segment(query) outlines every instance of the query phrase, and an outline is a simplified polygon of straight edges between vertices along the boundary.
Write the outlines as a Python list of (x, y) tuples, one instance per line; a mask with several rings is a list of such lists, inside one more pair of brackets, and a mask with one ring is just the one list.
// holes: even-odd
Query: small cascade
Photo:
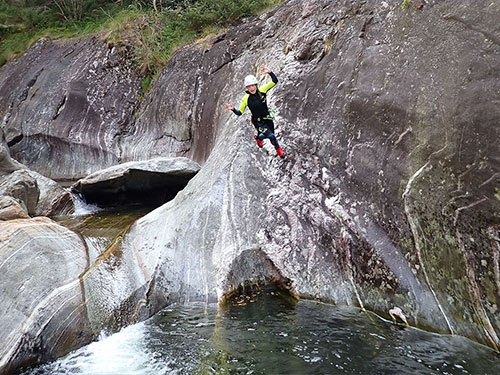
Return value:
[(84, 201), (80, 194), (75, 193), (69, 189), (68, 190), (71, 194), (74, 205), (74, 209), (73, 216), (77, 216), (90, 215), (103, 210), (102, 208), (95, 204), (90, 204)]
[(152, 209), (149, 207), (134, 207), (106, 209), (94, 204), (87, 203), (77, 194), (72, 193), (75, 207), (73, 215), (63, 216), (54, 218), (57, 222), (66, 227), (81, 235), (87, 246), (91, 265), (101, 256), (117, 241), (124, 235), (130, 226), (138, 219)]
[(126, 207), (104, 208), (95, 204), (87, 203), (80, 194), (76, 193), (69, 188), (74, 205), (74, 211), (71, 215), (65, 216), (53, 217), (57, 222), (62, 225), (81, 235), (87, 246), (90, 264), (91, 268), (100, 257), (106, 256), (106, 252), (115, 243), (120, 240), (134, 222), (141, 217), (150, 211), (154, 207)]

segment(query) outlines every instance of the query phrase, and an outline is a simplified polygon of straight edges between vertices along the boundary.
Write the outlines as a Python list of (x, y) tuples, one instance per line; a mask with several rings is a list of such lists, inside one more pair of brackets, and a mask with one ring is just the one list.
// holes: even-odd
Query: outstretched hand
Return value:
[(271, 71), (271, 69), (270, 69), (264, 65), (262, 68), (262, 73), (267, 74), (269, 74)]
[(232, 101), (228, 101), (230, 102), (226, 104), (225, 107), (227, 110), (233, 110), (234, 108), (234, 104), (233, 106)]

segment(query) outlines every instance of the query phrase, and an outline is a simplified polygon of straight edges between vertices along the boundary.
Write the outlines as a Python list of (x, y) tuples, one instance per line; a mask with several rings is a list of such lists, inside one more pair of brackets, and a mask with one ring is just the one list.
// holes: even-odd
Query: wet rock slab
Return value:
[(0, 373), (7, 374), (17, 368), (58, 357), (88, 342), (91, 337), (86, 320), (86, 312), (80, 277), (88, 266), (88, 261), (84, 244), (78, 235), (47, 218), (40, 217), (32, 219), (18, 219), (0, 222), (0, 302)]
[(123, 163), (91, 174), (73, 185), (72, 190), (80, 193), (87, 202), (105, 205), (113, 205), (117, 203), (163, 203), (173, 198), (177, 193), (185, 187), (188, 182), (200, 169), (199, 164), (185, 157), (176, 158), (157, 158), (149, 160)]

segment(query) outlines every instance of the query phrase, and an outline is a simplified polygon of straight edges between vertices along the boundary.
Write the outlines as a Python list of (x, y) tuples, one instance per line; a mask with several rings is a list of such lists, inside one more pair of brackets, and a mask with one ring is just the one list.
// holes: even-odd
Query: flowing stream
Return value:
[[(281, 292), (268, 288), (246, 298), (238, 297), (224, 305), (197, 303), (170, 306), (147, 321), (127, 327), (109, 336), (102, 334), (99, 340), (53, 362), (21, 371), (21, 375), (85, 374), (89, 375), (224, 374), (259, 374), (266, 375), (285, 374), (289, 375), (348, 374), (378, 375), (397, 374), (467, 374), (500, 375), (500, 355), (490, 349), (458, 336), (438, 335), (412, 328), (392, 324), (373, 314), (351, 307), (340, 307), (308, 301), (296, 301)], [(144, 211), (128, 213), (97, 211), (90, 215), (61, 218), (60, 222), (82, 234), (88, 246), (90, 258), (94, 260), (139, 217), (143, 215)]]

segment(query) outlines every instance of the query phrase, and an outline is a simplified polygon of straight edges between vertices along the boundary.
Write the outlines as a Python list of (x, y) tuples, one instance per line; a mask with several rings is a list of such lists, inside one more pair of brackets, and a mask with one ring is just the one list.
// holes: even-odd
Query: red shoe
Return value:
[(258, 147), (262, 148), (263, 146), (263, 141), (256, 137), (258, 136), (254, 135), (254, 139), (256, 140)]
[(277, 152), (280, 157), (283, 158), (287, 155), (286, 154), (282, 149), (281, 147), (280, 147), (276, 149)]

